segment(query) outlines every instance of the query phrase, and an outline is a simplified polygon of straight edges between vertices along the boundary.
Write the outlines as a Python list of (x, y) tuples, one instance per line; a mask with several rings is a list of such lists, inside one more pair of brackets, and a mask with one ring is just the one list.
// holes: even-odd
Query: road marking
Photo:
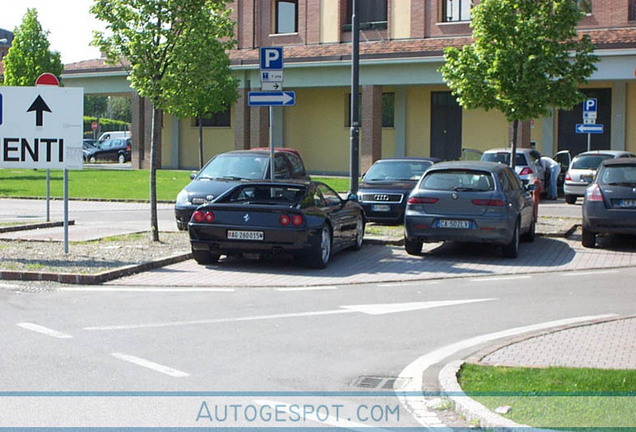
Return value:
[(49, 328), (32, 323), (24, 322), (26, 323), (18, 323), (17, 326), (31, 331), (53, 337), (60, 339), (68, 339), (73, 337), (73, 336), (60, 332), (50, 329)]
[(286, 292), (303, 291), (314, 291), (331, 290), (335, 290), (339, 288), (335, 286), (317, 286), (315, 287), (308, 287), (286, 288), (275, 288), (276, 291)]
[(512, 276), (492, 277), (488, 277), (474, 278), (470, 279), (470, 282), (480, 282), (499, 281), (514, 280), (529, 279), (532, 277), (528, 275), (524, 275), (522, 276)]
[(376, 285), (377, 287), (386, 288), (401, 288), (405, 287), (409, 288), (422, 286), (425, 285), (433, 285), (441, 283), (439, 280), (423, 280), (421, 281), (408, 281), (392, 283), (385, 283)]
[(75, 292), (124, 292), (165, 293), (181, 293), (204, 292), (233, 292), (236, 290), (232, 288), (166, 288), (134, 287), (66, 287), (57, 289), (60, 291)]
[(610, 274), (619, 272), (616, 270), (600, 270), (598, 271), (574, 272), (568, 272), (562, 273), (562, 276), (567, 277), (588, 276), (598, 275), (601, 274)]
[(472, 299), (462, 300), (384, 304), (360, 305), (343, 306), (339, 309), (322, 311), (264, 315), (248, 317), (238, 317), (200, 320), (164, 322), (140, 324), (85, 327), (84, 330), (91, 331), (126, 330), (172, 327), (215, 324), (280, 319), (309, 317), (335, 315), (353, 313), (362, 313), (370, 315), (378, 315), (419, 310), (479, 302), (497, 300), (493, 298), (485, 299)]
[(510, 329), (474, 337), (445, 346), (420, 357), (403, 369), (398, 378), (404, 379), (407, 384), (402, 388), (395, 391), (402, 404), (414, 417), (417, 421), (426, 426), (417, 414), (425, 404), (424, 397), (405, 396), (405, 394), (422, 391), (421, 386), (423, 374), (427, 369), (456, 353), (494, 340), (557, 327), (597, 320), (612, 318), (618, 316), (617, 314), (604, 314), (606, 315), (584, 316), (547, 322)]
[(112, 356), (121, 360), (143, 367), (150, 369), (163, 374), (178, 378), (186, 377), (190, 376), (188, 373), (184, 372), (140, 358), (135, 356), (119, 353), (111, 353)]

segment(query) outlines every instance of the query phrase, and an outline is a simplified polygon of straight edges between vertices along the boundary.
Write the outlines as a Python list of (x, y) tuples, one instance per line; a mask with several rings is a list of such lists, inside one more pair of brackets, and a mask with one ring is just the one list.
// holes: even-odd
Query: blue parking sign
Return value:
[(597, 99), (595, 98), (590, 98), (583, 102), (583, 111), (586, 112), (597, 112)]
[(283, 47), (260, 47), (260, 70), (283, 70)]

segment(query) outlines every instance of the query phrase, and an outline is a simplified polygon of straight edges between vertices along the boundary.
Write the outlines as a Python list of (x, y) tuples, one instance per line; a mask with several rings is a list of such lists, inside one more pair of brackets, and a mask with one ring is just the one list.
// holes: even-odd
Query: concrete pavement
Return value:
[[(404, 281), (467, 277), (482, 278), (504, 275), (523, 277), (527, 273), (582, 271), (636, 266), (636, 251), (633, 240), (603, 240), (602, 248), (588, 249), (581, 247), (580, 232), (576, 231), (567, 238), (539, 237), (535, 242), (521, 244), (519, 259), (502, 259), (496, 247), (484, 245), (425, 244), (421, 257), (408, 256), (401, 246), (368, 244), (359, 252), (346, 252), (336, 255), (326, 270), (309, 270), (291, 261), (254, 261), (223, 259), (216, 266), (203, 267), (190, 260), (119, 279), (108, 284), (131, 286), (217, 286), (222, 287), (313, 286), (360, 283), (398, 283)], [(561, 328), (492, 345), (467, 359), (482, 364), (537, 367), (554, 366), (636, 369), (636, 358), (633, 354), (636, 346), (636, 317), (624, 317), (572, 327)], [(70, 201), (70, 218), (77, 221), (69, 232), (71, 240), (148, 230), (147, 204), (82, 202)], [(0, 200), (0, 221), (42, 220), (45, 203), (40, 200)], [(469, 403), (464, 409), (467, 416), (479, 420), (483, 426), (498, 427), (520, 426)], [(580, 217), (580, 205), (569, 206), (561, 202), (550, 202), (540, 207), (540, 216), (565, 217)], [(161, 204), (159, 209), (161, 230), (176, 230), (171, 204)], [(461, 364), (456, 362), (444, 368), (440, 377), (443, 389), (453, 392), (454, 375)], [(26, 238), (59, 239), (61, 228), (49, 228), (38, 233), (20, 234)], [(60, 219), (61, 201), (52, 202), (52, 214), (55, 219)], [(16, 237), (8, 233), (1, 236)]]

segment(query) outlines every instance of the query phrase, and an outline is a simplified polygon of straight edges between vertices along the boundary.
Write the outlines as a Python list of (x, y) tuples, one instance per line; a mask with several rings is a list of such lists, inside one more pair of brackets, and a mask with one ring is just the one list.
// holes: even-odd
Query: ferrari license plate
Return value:
[(262, 241), (264, 238), (264, 233), (261, 231), (231, 231), (233, 230), (227, 232), (227, 238), (230, 240), (249, 240)]
[(619, 200), (619, 207), (622, 208), (636, 208), (636, 200), (634, 199), (622, 199), (624, 200)]
[(463, 229), (469, 229), (471, 226), (471, 222), (466, 220), (449, 220), (441, 219), (436, 222), (436, 226), (439, 228)]

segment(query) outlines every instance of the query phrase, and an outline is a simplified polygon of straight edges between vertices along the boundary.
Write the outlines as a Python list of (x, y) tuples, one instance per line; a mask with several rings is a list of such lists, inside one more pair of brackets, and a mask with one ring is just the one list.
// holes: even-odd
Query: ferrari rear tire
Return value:
[(192, 250), (193, 257), (197, 263), (202, 265), (211, 264), (218, 262), (220, 255), (212, 253), (208, 251), (196, 250)]
[(327, 267), (331, 256), (332, 236), (329, 226), (325, 224), (321, 230), (319, 244), (314, 247), (315, 248), (308, 253), (308, 263), (310, 267), (318, 269), (323, 269)]

